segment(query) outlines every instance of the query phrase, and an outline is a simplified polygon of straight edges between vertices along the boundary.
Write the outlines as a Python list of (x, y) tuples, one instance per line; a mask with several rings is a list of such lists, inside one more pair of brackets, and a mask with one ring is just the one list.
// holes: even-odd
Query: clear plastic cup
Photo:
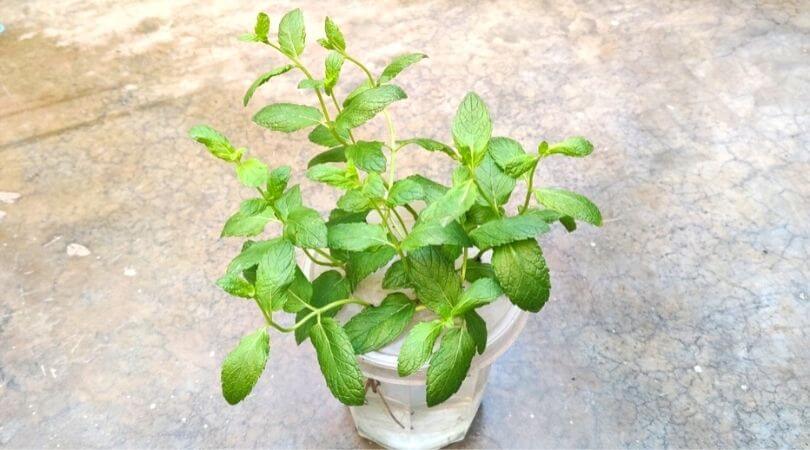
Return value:
[[(397, 372), (397, 356), (408, 329), (395, 341), (382, 349), (358, 356), (361, 369), (368, 380), (365, 406), (349, 407), (358, 432), (363, 437), (387, 448), (406, 449), (419, 449), (440, 448), (464, 438), (481, 403), (491, 364), (512, 345), (525, 325), (528, 315), (510, 303), (507, 298), (502, 297), (478, 311), (487, 323), (488, 337), (486, 351), (473, 359), (468, 375), (458, 392), (442, 404), (429, 408), (426, 403), (426, 390), (425, 381), (427, 365), (411, 376), (401, 378)], [(357, 297), (378, 304), (387, 293), (381, 287), (383, 269), (362, 282), (355, 293)], [(355, 305), (351, 305), (339, 313), (339, 318), (346, 320), (361, 309)], [(431, 312), (423, 311), (417, 314), (416, 320), (431, 318)]]

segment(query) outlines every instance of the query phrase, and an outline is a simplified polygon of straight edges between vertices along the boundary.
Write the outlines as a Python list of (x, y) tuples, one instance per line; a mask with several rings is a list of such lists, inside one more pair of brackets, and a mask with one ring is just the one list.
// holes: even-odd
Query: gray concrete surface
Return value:
[[(391, 109), (402, 135), (425, 135), (447, 140), (454, 107), (468, 89), (477, 91), (489, 103), (497, 134), (515, 137), (531, 148), (539, 141), (583, 133), (596, 144), (595, 154), (584, 160), (549, 160), (540, 171), (540, 182), (585, 192), (603, 208), (605, 227), (546, 235), (541, 239), (553, 274), (552, 300), (495, 366), (482, 408), (463, 447), (784, 447), (810, 447), (810, 158), (808, 152), (810, 117), (810, 5), (806, 2), (634, 1), (386, 2), (294, 2), (305, 11), (311, 41), (322, 35), (321, 20), (328, 13), (344, 28), (350, 48), (378, 71), (397, 53), (418, 50), (432, 56), (400, 78), (411, 99)], [(206, 121), (275, 164), (301, 165), (316, 151), (300, 133), (287, 138), (261, 130), (248, 121), (253, 110), (270, 101), (310, 101), (294, 89), (297, 77), (280, 78), (243, 110), (240, 97), (255, 76), (281, 61), (274, 55), (233, 38), (250, 27), (259, 4), (224, 1), (3, 1), (0, 9), (0, 199), (0, 447), (210, 447), (343, 448), (372, 446), (355, 435), (348, 411), (328, 395), (310, 347), (296, 348), (292, 339), (275, 337), (269, 367), (249, 400), (230, 408), (219, 394), (218, 364), (239, 336), (262, 323), (254, 308), (226, 296), (212, 284), (240, 243), (217, 238), (221, 224), (244, 195), (227, 167), (212, 160), (184, 136), (190, 125)], [(404, 167), (448, 179), (447, 163), (414, 150)], [(336, 197), (335, 193), (304, 181), (304, 191), (323, 212)], [(293, 2), (271, 2), (274, 23)], [(310, 44), (305, 60), (313, 65), (323, 54)]]

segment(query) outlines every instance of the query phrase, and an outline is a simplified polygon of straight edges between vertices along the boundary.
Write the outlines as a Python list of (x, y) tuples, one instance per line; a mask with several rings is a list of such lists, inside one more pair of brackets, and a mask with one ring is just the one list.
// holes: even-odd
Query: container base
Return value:
[(463, 440), (481, 404), (489, 372), (488, 366), (468, 376), (459, 391), (445, 402), (430, 409), (425, 403), (425, 385), (396, 385), (388, 383), (381, 383), (375, 387), (376, 393), (371, 388), (367, 393), (367, 404), (357, 407), (349, 407), (359, 435), (384, 447), (392, 449), (438, 449), (458, 441)]

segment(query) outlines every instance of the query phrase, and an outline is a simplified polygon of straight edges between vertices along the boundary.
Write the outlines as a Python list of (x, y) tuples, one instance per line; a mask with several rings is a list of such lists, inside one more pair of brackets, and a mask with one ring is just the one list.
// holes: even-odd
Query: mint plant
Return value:
[[(259, 12), (253, 32), (239, 38), (265, 46), (279, 54), (280, 64), (257, 78), (243, 97), (246, 107), (258, 89), (279, 76), (303, 75), (298, 88), (314, 95), (314, 105), (275, 103), (260, 108), (252, 118), (257, 125), (283, 134), (307, 130), (309, 141), (323, 149), (309, 160), (306, 177), (343, 191), (327, 219), (304, 203), (299, 185), (288, 186), (292, 169), (286, 166), (272, 168), (205, 124), (193, 127), (189, 134), (214, 156), (234, 166), (238, 180), (254, 192), (225, 223), (221, 236), (250, 237), (216, 284), (229, 294), (256, 302), (266, 324), (243, 338), (223, 362), (221, 376), (223, 396), (233, 405), (246, 397), (262, 374), (269, 354), (270, 330), (294, 334), (299, 345), (308, 339), (314, 348), (327, 385), (336, 398), (347, 405), (363, 405), (365, 398), (364, 379), (355, 355), (377, 350), (396, 340), (416, 321), (405, 337), (397, 362), (400, 376), (413, 375), (427, 363), (427, 405), (434, 406), (446, 400), (460, 388), (475, 355), (486, 351), (488, 327), (477, 310), (504, 296), (521, 309), (537, 313), (550, 297), (549, 271), (536, 238), (558, 223), (573, 232), (579, 221), (601, 226), (601, 212), (584, 196), (559, 188), (536, 186), (535, 171), (543, 159), (556, 155), (583, 157), (592, 153), (592, 144), (579, 136), (555, 143), (540, 142), (536, 151), (526, 152), (517, 140), (492, 136), (492, 123), (483, 99), (471, 92), (464, 97), (451, 124), (452, 145), (427, 137), (399, 138), (387, 107), (406, 98), (405, 92), (392, 82), (410, 66), (427, 57), (417, 52), (394, 58), (377, 77), (353, 55), (338, 25), (326, 17), (325, 36), (316, 42), (327, 51), (321, 78), (301, 62), (306, 36), (302, 13), (297, 8), (281, 17), (276, 38), (270, 36), (270, 17)], [(397, 178), (396, 161), (401, 152), (426, 151), (443, 155), (456, 163), (450, 187), (419, 175)], [(353, 294), (361, 281), (384, 268), (382, 287), (389, 292), (383, 300), (358, 298)], [(350, 65), (359, 69), (366, 78), (340, 101), (338, 87), (342, 70)], [(381, 116), (389, 130), (386, 140), (361, 140), (360, 126)], [(327, 269), (311, 281), (297, 264), (296, 251)], [(363, 305), (363, 309), (342, 325), (334, 317), (347, 304)], [(526, 184), (526, 192), (513, 209), (507, 207), (518, 182)], [(260, 238), (269, 222), (281, 223), (281, 236)], [(283, 314), (295, 315), (290, 326), (277, 319)], [(481, 257), (491, 251), (490, 263)]]

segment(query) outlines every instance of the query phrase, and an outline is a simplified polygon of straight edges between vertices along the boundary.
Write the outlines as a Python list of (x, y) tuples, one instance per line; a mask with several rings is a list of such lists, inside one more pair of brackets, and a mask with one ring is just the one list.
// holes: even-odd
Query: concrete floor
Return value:
[[(418, 49), (432, 56), (399, 79), (411, 98), (391, 109), (403, 136), (424, 135), (449, 140), (449, 121), (464, 92), (475, 89), (489, 103), (497, 135), (509, 135), (532, 147), (539, 141), (583, 133), (596, 144), (595, 154), (584, 160), (550, 159), (540, 171), (541, 182), (585, 192), (603, 208), (605, 227), (542, 237), (553, 280), (552, 300), (494, 367), (485, 400), (463, 447), (810, 447), (810, 111), (810, 5), (806, 2), (659, 1), (589, 2), (518, 1), (469, 3), (438, 0), (429, 2), (379, 1), (340, 7), (331, 2), (302, 1), (311, 40), (322, 35), (322, 17), (329, 13), (342, 27), (352, 50), (378, 72), (393, 55)], [(221, 400), (218, 376), (220, 360), (242, 334), (262, 323), (254, 308), (226, 296), (212, 284), (240, 243), (217, 238), (221, 225), (244, 195), (227, 166), (214, 161), (184, 135), (191, 125), (206, 121), (275, 164), (302, 165), (315, 151), (302, 134), (284, 136), (263, 131), (248, 121), (255, 108), (275, 100), (309, 101), (294, 89), (297, 77), (274, 80), (245, 110), (239, 101), (254, 77), (280, 62), (277, 57), (233, 38), (251, 27), (258, 5), (228, 1), (6, 1), (0, 8), (0, 206), (0, 447), (368, 447), (354, 432), (348, 411), (328, 394), (310, 346), (296, 348), (292, 339), (275, 337), (269, 367), (250, 398), (234, 408)], [(404, 167), (447, 179), (448, 163), (413, 150)], [(304, 181), (304, 191), (323, 212), (336, 197), (335, 193)], [(273, 2), (274, 24), (292, 2)], [(323, 54), (310, 44), (306, 61), (313, 65)]]

